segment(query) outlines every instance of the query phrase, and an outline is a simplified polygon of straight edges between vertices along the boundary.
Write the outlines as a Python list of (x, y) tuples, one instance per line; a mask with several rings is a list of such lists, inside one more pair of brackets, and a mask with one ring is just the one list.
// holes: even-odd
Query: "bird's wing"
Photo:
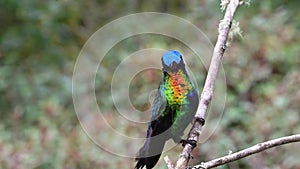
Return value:
[(162, 87), (162, 85), (160, 85), (157, 92), (156, 91), (156, 95), (152, 105), (150, 118), (150, 122), (155, 120), (161, 115), (162, 115), (166, 107), (167, 102), (165, 97), (161, 89)]
[[(152, 104), (150, 118), (148, 125), (147, 133), (146, 138), (146, 142), (145, 142), (143, 147), (139, 150), (138, 155), (136, 159), (138, 161), (136, 169), (137, 168), (142, 168), (145, 164), (144, 163), (145, 158), (147, 155), (149, 148), (150, 140), (153, 133), (152, 132), (156, 129), (153, 129), (157, 127), (158, 126), (154, 124), (158, 124), (157, 122), (158, 118), (163, 112), (165, 110), (166, 104), (167, 102), (165, 97), (161, 90), (161, 85), (160, 85), (156, 93), (155, 99), (154, 100)], [(155, 125), (156, 127), (154, 127)]]

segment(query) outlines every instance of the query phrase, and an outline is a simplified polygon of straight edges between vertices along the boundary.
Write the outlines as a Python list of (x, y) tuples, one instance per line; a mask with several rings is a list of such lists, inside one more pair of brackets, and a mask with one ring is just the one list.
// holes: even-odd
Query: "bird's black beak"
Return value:
[(171, 64), (170, 68), (172, 69), (176, 69), (178, 65), (174, 60)]

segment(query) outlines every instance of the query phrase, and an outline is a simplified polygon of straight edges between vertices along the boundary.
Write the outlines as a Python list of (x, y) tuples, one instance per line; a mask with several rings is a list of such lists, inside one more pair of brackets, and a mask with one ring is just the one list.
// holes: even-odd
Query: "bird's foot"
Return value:
[(197, 141), (193, 140), (181, 140), (180, 143), (182, 143), (183, 148), (186, 144), (190, 144), (194, 149), (197, 145)]
[(197, 117), (196, 118), (196, 122), (197, 120), (200, 124), (201, 122), (201, 124), (203, 127), (205, 123), (205, 119)]

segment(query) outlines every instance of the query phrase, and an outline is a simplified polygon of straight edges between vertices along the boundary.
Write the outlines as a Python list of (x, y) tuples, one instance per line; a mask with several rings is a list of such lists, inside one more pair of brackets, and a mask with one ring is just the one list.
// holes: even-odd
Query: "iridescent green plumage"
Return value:
[(192, 119), (197, 109), (198, 103), (198, 94), (185, 69), (185, 65), (179, 52), (172, 50), (165, 53), (162, 58), (163, 71), (162, 80), (158, 89), (156, 96), (152, 105), (150, 122), (148, 123), (147, 138), (145, 144), (140, 150), (136, 159), (138, 161), (135, 168), (139, 169), (144, 167), (145, 165), (147, 169), (152, 169), (157, 162), (163, 149), (166, 140), (171, 138), (178, 143), (181, 139), (183, 132)]
[(178, 70), (178, 72), (172, 73), (167, 76), (166, 75), (165, 85), (164, 83), (163, 93), (164, 93), (169, 104), (174, 105), (188, 104), (187, 99), (187, 95), (188, 93), (193, 87), (191, 83), (184, 72), (182, 70)]
[[(185, 116), (189, 117), (193, 117), (188, 115), (191, 111), (186, 105), (190, 105), (191, 100), (187, 99), (190, 93), (193, 97), (198, 96), (194, 87), (192, 83), (188, 77), (186, 72), (183, 72), (186, 70), (178, 70), (178, 72), (171, 73), (165, 76), (166, 79), (162, 90), (171, 109), (176, 110), (173, 119), (173, 123), (171, 129), (171, 133), (174, 139), (174, 141), (178, 141), (178, 139), (176, 139), (177, 134), (182, 135), (183, 130), (181, 129), (185, 129), (189, 121), (185, 117)], [(166, 113), (170, 113), (168, 112), (163, 112)], [(196, 100), (192, 100), (193, 101), (197, 100), (195, 99)], [(183, 120), (185, 121), (180, 121)]]

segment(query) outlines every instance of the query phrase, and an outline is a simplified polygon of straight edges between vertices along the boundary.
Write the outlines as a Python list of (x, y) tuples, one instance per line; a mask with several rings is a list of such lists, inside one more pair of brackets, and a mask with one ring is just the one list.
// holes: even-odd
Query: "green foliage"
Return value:
[[(171, 13), (187, 19), (201, 28), (214, 43), (217, 33), (217, 26), (222, 14), (217, 1), (141, 1), (103, 1), (99, 0), (85, 1), (33, 1), (1, 0), (0, 5), (0, 119), (0, 168), (34, 168), (38, 169), (63, 168), (133, 168), (133, 160), (119, 157), (106, 152), (97, 147), (87, 136), (82, 129), (74, 111), (71, 94), (73, 66), (81, 48), (92, 33), (108, 22), (127, 14), (146, 11), (154, 11)], [(282, 1), (276, 0), (256, 1), (252, 0), (249, 6), (243, 6), (239, 8), (235, 18), (240, 24), (243, 38), (236, 37), (228, 50), (223, 62), (227, 84), (227, 99), (223, 117), (217, 129), (210, 138), (195, 151), (193, 163), (209, 160), (227, 154), (228, 150), (236, 151), (262, 141), (291, 134), (299, 133), (300, 109), (299, 103), (300, 99), (299, 88), (300, 77), (299, 58), (300, 16), (298, 11), (299, 1)], [(112, 99), (109, 95), (111, 78), (115, 69), (125, 56), (143, 48), (188, 49), (178, 41), (173, 39), (156, 35), (140, 35), (124, 40), (111, 49), (102, 62), (101, 71), (105, 71), (104, 76), (96, 76), (96, 93), (99, 106), (108, 114), (115, 111)], [(299, 165), (298, 160), (300, 156), (297, 145), (288, 145), (228, 164), (227, 168), (294, 168)], [(148, 95), (139, 95), (155, 88), (159, 78), (150, 76), (147, 70), (134, 78), (130, 87), (131, 100), (135, 108), (142, 110), (149, 108)], [(188, 61), (199, 85), (203, 85), (205, 70), (199, 61)], [(137, 129), (133, 126), (120, 126), (115, 122), (111, 122), (116, 128), (135, 136), (138, 130), (143, 137), (145, 129)], [(182, 148), (178, 147), (170, 152), (170, 156), (176, 158)], [(111, 140), (107, 137), (107, 141), (121, 148), (125, 146), (117, 140)], [(164, 162), (160, 161), (157, 168), (165, 168)], [(213, 119), (210, 123), (217, 125), (217, 120)], [(198, 74), (195, 70), (203, 71)]]

